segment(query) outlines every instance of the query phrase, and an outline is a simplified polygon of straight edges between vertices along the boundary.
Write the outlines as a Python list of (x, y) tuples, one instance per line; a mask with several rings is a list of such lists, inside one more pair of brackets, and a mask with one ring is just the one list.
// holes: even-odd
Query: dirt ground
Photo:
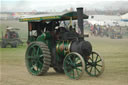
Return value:
[(59, 74), (55, 72), (52, 68), (50, 68), (47, 74), (43, 76), (33, 76), (27, 72), (27, 70), (24, 62), (24, 58), (26, 47), (26, 45), (22, 46), (21, 46), (18, 48), (0, 48), (0, 56), (1, 60), (0, 65), (0, 85), (128, 85), (128, 47), (127, 49), (128, 43), (128, 39), (124, 39), (118, 40), (119, 39), (111, 40), (113, 39), (93, 38), (90, 39), (90, 38), (86, 40), (88, 40), (92, 43), (93, 49), (100, 53), (104, 58), (105, 62), (105, 70), (103, 74), (101, 76), (97, 77), (90, 77), (86, 72), (80, 80), (74, 80), (70, 79), (64, 74)]

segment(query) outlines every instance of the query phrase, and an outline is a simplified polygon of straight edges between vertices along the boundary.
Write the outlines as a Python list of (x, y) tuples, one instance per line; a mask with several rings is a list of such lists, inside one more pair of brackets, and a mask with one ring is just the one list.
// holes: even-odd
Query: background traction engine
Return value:
[[(71, 31), (67, 31), (63, 30), (66, 28), (59, 28), (59, 30), (62, 30), (58, 32), (61, 34), (57, 35), (57, 34), (52, 35), (50, 31), (43, 32), (41, 35), (35, 38), (36, 37), (29, 36), (28, 39), (29, 44), (27, 49), (25, 57), (27, 69), (30, 73), (37, 76), (42, 75), (43, 75), (48, 71), (49, 67), (53, 67), (56, 72), (61, 73), (65, 73), (69, 78), (74, 79), (79, 79), (84, 73), (85, 72), (91, 76), (98, 76), (102, 74), (104, 70), (104, 62), (102, 57), (97, 53), (92, 51), (92, 47), (91, 43), (85, 40), (84, 41), (83, 26), (83, 10), (82, 8), (78, 8), (77, 10), (78, 20), (78, 26), (79, 26), (81, 30), (81, 34), (76, 33), (78, 32)], [(55, 39), (54, 36), (59, 36), (58, 39)], [(34, 41), (30, 41), (31, 39), (29, 38), (33, 38)]]

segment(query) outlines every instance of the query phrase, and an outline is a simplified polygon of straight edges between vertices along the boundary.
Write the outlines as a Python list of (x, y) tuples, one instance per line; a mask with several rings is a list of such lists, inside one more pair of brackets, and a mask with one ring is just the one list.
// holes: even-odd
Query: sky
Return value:
[[(128, 0), (0, 0), (0, 11), (8, 11), (13, 12), (20, 11), (24, 12), (27, 11), (31, 11), (35, 10), (40, 11), (63, 11), (64, 9), (68, 9), (72, 7), (74, 8), (79, 7), (84, 7), (88, 9), (92, 9), (96, 8), (100, 9), (104, 9), (106, 8), (102, 6), (101, 2), (105, 2), (103, 3), (106, 4), (106, 2), (119, 1), (128, 1)], [(96, 4), (100, 3), (101, 5), (101, 6)]]

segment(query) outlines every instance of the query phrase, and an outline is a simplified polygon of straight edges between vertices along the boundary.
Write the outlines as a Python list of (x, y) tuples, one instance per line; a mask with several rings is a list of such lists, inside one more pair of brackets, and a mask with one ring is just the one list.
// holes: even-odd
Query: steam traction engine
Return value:
[[(53, 67), (56, 72), (61, 73), (65, 73), (69, 78), (74, 79), (78, 79), (82, 76), (85, 71), (91, 76), (98, 76), (103, 73), (104, 69), (104, 63), (102, 57), (97, 53), (92, 51), (92, 47), (90, 43), (84, 39), (85, 36), (83, 32), (83, 19), (87, 19), (88, 17), (87, 15), (83, 14), (83, 8), (77, 8), (77, 12), (72, 12), (57, 14), (49, 15), (51, 14), (45, 15), (41, 15), (37, 16), (25, 17), (21, 18), (20, 21), (28, 21), (28, 39), (27, 44), (28, 42), (28, 47), (26, 51), (25, 60), (28, 71), (29, 72), (33, 75), (40, 76), (38, 75), (43, 75), (48, 71), (49, 67)], [(81, 30), (81, 34), (77, 33), (75, 24), (73, 28), (72, 21), (78, 19), (78, 26), (80, 29)], [(68, 22), (68, 26), (67, 25)]]

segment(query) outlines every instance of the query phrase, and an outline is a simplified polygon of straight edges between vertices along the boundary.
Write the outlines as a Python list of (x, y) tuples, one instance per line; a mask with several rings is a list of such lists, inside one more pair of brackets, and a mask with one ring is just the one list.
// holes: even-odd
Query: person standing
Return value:
[(6, 28), (5, 38), (8, 39), (12, 38), (11, 37), (11, 30), (12, 28), (8, 26)]

